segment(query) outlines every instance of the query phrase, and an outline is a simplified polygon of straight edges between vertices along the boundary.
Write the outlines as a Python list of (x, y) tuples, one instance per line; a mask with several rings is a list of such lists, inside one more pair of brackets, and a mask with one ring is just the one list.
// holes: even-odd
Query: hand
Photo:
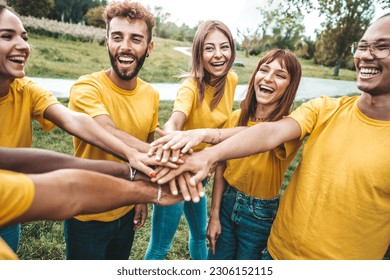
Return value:
[(164, 162), (156, 161), (153, 157), (149, 157), (146, 153), (141, 153), (137, 151), (136, 151), (132, 153), (132, 157), (130, 161), (130, 165), (134, 168), (138, 170), (152, 178), (156, 176), (156, 174), (154, 170), (150, 167), (148, 166), (165, 166), (171, 168), (176, 168), (185, 161), (179, 160), (179, 161), (175, 163), (169, 162)]
[(217, 218), (210, 217), (207, 230), (207, 239), (209, 240), (210, 244), (210, 248), (212, 252), (212, 254), (215, 254), (215, 250), (217, 240), (219, 237), (221, 233), (221, 225), (220, 220), (221, 219)]
[(148, 154), (150, 155), (155, 153), (156, 151), (155, 147), (161, 146), (163, 151), (176, 150), (180, 150), (183, 155), (191, 151), (191, 148), (199, 144), (204, 141), (206, 134), (204, 129), (198, 129), (183, 131), (176, 130), (171, 132), (167, 133), (157, 128), (156, 131), (161, 137), (150, 144), (151, 148), (152, 147)]
[(134, 221), (134, 230), (139, 230), (145, 223), (148, 213), (148, 211), (147, 204), (138, 204), (136, 205), (135, 206), (135, 213), (133, 223)]
[(161, 197), (158, 205), (165, 206), (176, 204), (182, 201), (183, 201), (183, 197), (180, 195), (174, 195), (172, 194), (168, 185), (163, 185), (165, 186), (161, 186), (162, 194), (161, 192)]
[[(185, 201), (191, 201), (191, 200), (195, 203), (199, 203), (201, 196), (202, 198), (205, 194), (202, 181), (198, 182), (195, 187), (190, 184), (191, 174), (187, 172), (183, 172), (185, 173), (179, 175), (168, 182), (172, 195), (176, 195), (180, 192), (182, 196)], [(157, 168), (156, 172), (158, 176), (164, 176), (173, 170), (172, 169), (166, 168)], [(178, 191), (177, 184), (179, 185), (180, 191)], [(152, 181), (156, 181), (156, 179), (152, 177)]]
[(181, 165), (176, 169), (171, 169), (169, 170), (163, 169), (156, 174), (155, 178), (152, 178), (152, 181), (157, 183), (161, 185), (167, 183), (172, 180), (179, 175), (185, 172), (189, 172), (192, 177), (187, 179), (188, 187), (198, 188), (198, 184), (204, 179), (210, 176), (211, 171), (215, 168), (217, 162), (212, 162), (212, 154), (207, 152), (208, 148), (206, 148), (201, 151), (195, 153), (192, 155), (186, 155), (184, 159), (185, 163)]

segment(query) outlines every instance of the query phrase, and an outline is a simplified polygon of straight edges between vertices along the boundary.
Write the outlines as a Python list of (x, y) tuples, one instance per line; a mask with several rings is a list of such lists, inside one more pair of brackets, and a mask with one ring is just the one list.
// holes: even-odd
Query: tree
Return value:
[[(294, 50), (297, 45), (301, 42), (303, 37), (304, 27), (302, 23), (303, 19), (302, 13), (296, 9), (290, 9), (290, 7), (286, 6), (286, 2), (282, 3), (268, 0), (263, 7), (258, 7), (260, 23), (254, 31), (249, 30), (243, 31), (238, 30), (237, 32), (240, 37), (242, 42), (241, 46), (244, 51), (245, 49), (246, 56), (253, 54), (256, 55), (266, 50), (274, 48), (280, 48)], [(290, 11), (287, 14), (286, 10)]]
[(86, 25), (91, 25), (96, 27), (105, 28), (105, 22), (102, 15), (103, 13), (104, 8), (103, 6), (100, 6), (96, 7), (89, 9), (85, 16), (84, 15)]
[(84, 22), (84, 16), (88, 10), (94, 7), (100, 6), (107, 3), (107, 1), (93, 0), (55, 0), (55, 6), (50, 15), (50, 19), (55, 19), (59, 21), (66, 22), (75, 23)]
[(315, 62), (324, 64), (328, 66), (334, 66), (333, 76), (338, 76), (340, 67), (345, 64), (348, 57), (350, 57), (350, 46), (352, 42), (359, 40), (370, 23), (374, 14), (374, 5), (375, 0), (318, 0), (318, 5), (314, 7), (313, 1), (307, 0), (289, 0), (290, 4), (309, 11), (315, 9), (326, 18), (322, 26), (324, 29), (320, 34), (316, 43)]
[(42, 0), (38, 1), (24, 0), (12, 0), (14, 1), (9, 1), (9, 5), (13, 7), (18, 14), (25, 16), (30, 16), (40, 18), (44, 17), (44, 18), (49, 16), (51, 10), (53, 9), (54, 5), (54, 0)]

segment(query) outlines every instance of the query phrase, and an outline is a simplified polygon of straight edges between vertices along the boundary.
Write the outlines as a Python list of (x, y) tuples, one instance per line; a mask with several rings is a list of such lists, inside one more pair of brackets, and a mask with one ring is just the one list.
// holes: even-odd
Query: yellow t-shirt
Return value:
[[(33, 200), (35, 191), (33, 182), (30, 178), (23, 174), (4, 170), (0, 170), (0, 226), (21, 215), (30, 207)], [(8, 245), (0, 238), (0, 259), (17, 259), (16, 255)]]
[(382, 259), (389, 245), (390, 233), (390, 121), (381, 121), (372, 119), (364, 115), (357, 106), (357, 97), (348, 97), (338, 98), (320, 97), (305, 103), (289, 115), (299, 123), (302, 131), (301, 139), (309, 135), (303, 149), (301, 162), (294, 175), (281, 200), (280, 207), (273, 225), (268, 243), (268, 250), (274, 259)]
[[(94, 117), (101, 115), (109, 115), (118, 129), (122, 130), (143, 141), (147, 141), (148, 134), (156, 130), (158, 119), (159, 94), (151, 85), (138, 78), (137, 81), (137, 87), (131, 91), (122, 89), (116, 86), (108, 77), (104, 71), (100, 71), (89, 75), (82, 76), (71, 88), (70, 97), (69, 108), (75, 111), (82, 112)], [(120, 159), (106, 152), (75, 137), (74, 139), (75, 156), (84, 158), (110, 160), (118, 162), (122, 162)], [(106, 212), (92, 215), (79, 215), (76, 218), (82, 221), (88, 221), (93, 220), (106, 222), (115, 220), (127, 214), (134, 206), (130, 205)]]
[[(276, 197), (279, 193), (284, 178), (284, 174), (290, 163), (294, 158), (300, 146), (301, 141), (297, 140), (285, 144), (281, 147), (264, 153), (255, 154), (247, 157), (228, 160), (226, 162), (226, 169), (224, 173), (225, 180), (240, 191), (250, 196), (262, 199), (268, 199)], [(236, 127), (238, 123), (241, 112), (240, 108), (231, 114), (228, 120), (225, 124), (225, 128)], [(247, 126), (251, 127), (252, 126), (258, 124), (249, 120)]]
[[(211, 111), (210, 104), (214, 94), (215, 88), (210, 86), (206, 87), (204, 99), (198, 108), (198, 87), (196, 81), (192, 79), (185, 80), (179, 90), (175, 99), (173, 111), (182, 111), (186, 116), (186, 122), (182, 130), (188, 130), (200, 128), (222, 128), (232, 110), (235, 90), (238, 82), (238, 77), (234, 72), (230, 71), (227, 76), (224, 94), (220, 102), (214, 110)], [(203, 143), (193, 148), (196, 152), (210, 145)]]
[(57, 99), (48, 91), (38, 85), (34, 82), (26, 78), (18, 78), (11, 83), (9, 92), (6, 96), (0, 98), (0, 122), (1, 126), (0, 133), (0, 146), (9, 147), (32, 147), (32, 120), (34, 119), (38, 121), (43, 129), (47, 131), (53, 129), (55, 125), (43, 117), (44, 112), (50, 105), (59, 103)]

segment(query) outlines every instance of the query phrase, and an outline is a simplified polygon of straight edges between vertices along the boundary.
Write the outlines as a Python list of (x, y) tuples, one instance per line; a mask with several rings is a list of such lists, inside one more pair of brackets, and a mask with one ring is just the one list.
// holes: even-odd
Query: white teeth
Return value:
[(22, 63), (25, 61), (25, 57), (21, 56), (14, 56), (16, 57), (12, 57), (8, 58), (9, 60), (17, 62)]
[(267, 86), (261, 85), (260, 88), (261, 91), (266, 91), (270, 93), (273, 93), (274, 91), (274, 89)]
[(134, 61), (134, 59), (129, 57), (119, 57), (118, 59), (123, 62), (130, 62)]
[(211, 63), (212, 66), (220, 66), (224, 65), (224, 62), (218, 62), (214, 63)]
[(361, 68), (360, 71), (360, 73), (365, 74), (378, 74), (380, 71), (378, 69), (372, 68)]

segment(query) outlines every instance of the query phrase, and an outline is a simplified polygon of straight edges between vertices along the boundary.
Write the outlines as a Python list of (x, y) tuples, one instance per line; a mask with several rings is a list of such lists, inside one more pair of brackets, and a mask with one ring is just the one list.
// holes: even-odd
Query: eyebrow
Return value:
[[(7, 28), (3, 29), (0, 29), (0, 32), (5, 32), (16, 33), (16, 30), (12, 29), (8, 29)], [(20, 34), (25, 35), (29, 32), (25, 31), (24, 31)]]

